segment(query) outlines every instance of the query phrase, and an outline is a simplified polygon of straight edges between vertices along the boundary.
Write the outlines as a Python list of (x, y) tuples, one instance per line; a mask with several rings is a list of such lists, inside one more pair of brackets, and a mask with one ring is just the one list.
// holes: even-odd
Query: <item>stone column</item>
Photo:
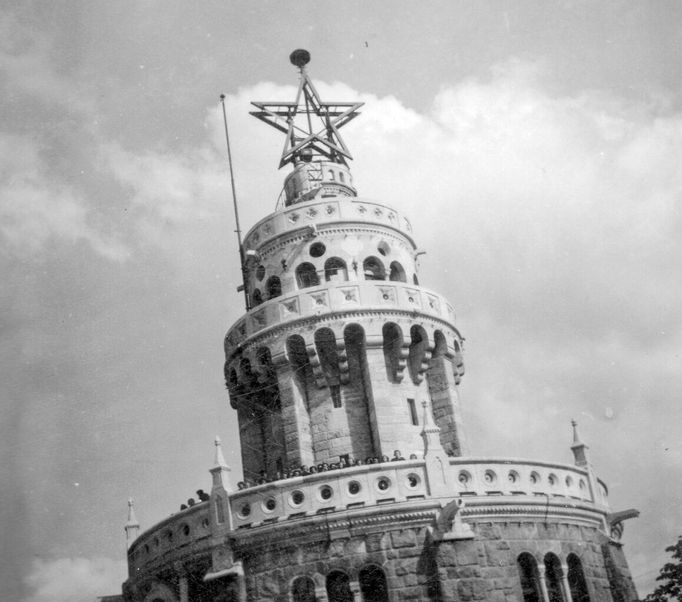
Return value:
[(538, 566), (538, 578), (540, 586), (542, 601), (545, 602), (549, 602), (549, 596), (545, 578), (545, 569), (544, 565), (540, 565), (542, 566)]
[(561, 579), (561, 585), (565, 602), (573, 602), (573, 601), (568, 580), (568, 566), (562, 563), (561, 568), (562, 572)]
[(325, 587), (321, 586), (316, 586), (315, 589), (315, 596), (317, 601), (320, 602), (328, 602), (328, 597), (327, 592)]
[(187, 573), (184, 567), (180, 562), (174, 563), (174, 568), (179, 578), (178, 582), (179, 586), (179, 602), (189, 602), (188, 585)]
[(349, 585), (351, 591), (353, 596), (353, 600), (361, 600), (361, 592), (359, 582), (356, 580), (350, 580)]

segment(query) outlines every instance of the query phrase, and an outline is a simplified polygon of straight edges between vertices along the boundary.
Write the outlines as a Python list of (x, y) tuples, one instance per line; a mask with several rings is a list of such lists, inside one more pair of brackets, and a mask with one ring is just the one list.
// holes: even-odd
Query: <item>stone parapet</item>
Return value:
[(404, 311), (411, 317), (427, 317), (439, 320), (451, 328), (455, 320), (454, 308), (444, 297), (423, 287), (399, 282), (381, 281), (357, 281), (330, 284), (305, 289), (293, 294), (267, 301), (251, 310), (228, 330), (225, 339), (225, 357), (230, 358), (237, 349), (246, 345), (252, 337), (268, 335), (280, 327), (299, 327), (307, 319), (314, 318), (316, 323), (321, 322), (327, 316), (338, 314), (357, 315), (360, 311), (368, 314), (384, 311), (390, 313)]

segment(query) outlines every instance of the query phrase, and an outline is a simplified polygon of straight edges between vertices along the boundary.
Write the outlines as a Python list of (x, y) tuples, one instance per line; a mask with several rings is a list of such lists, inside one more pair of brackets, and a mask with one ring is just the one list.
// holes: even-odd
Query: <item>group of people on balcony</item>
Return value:
[[(399, 450), (395, 450), (392, 459), (385, 455), (380, 457), (372, 456), (363, 459), (353, 459), (346, 455), (340, 456), (338, 462), (329, 463), (325, 462), (309, 466), (305, 465), (301, 465), (293, 467), (286, 467), (284, 470), (275, 472), (274, 478), (269, 475), (265, 470), (261, 470), (258, 478), (255, 483), (247, 479), (238, 483), (237, 486), (240, 491), (254, 486), (284, 479), (292, 478), (363, 465), (376, 464), (399, 461), (404, 461), (405, 459)], [(417, 454), (411, 454), (408, 459), (413, 460), (418, 459)]]

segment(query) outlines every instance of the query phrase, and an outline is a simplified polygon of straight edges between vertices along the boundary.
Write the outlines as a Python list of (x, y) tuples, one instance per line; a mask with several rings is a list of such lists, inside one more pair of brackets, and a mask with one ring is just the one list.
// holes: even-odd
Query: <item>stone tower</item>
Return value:
[(462, 337), (455, 325), (454, 309), (444, 297), (420, 285), (416, 260), (419, 253), (408, 219), (394, 208), (358, 197), (347, 162), (351, 156), (338, 130), (358, 115), (361, 103), (323, 102), (305, 70), (310, 54), (298, 49), (290, 57), (301, 73), (294, 102), (255, 102), (253, 115), (280, 130), (286, 138), (279, 167), (291, 165), (278, 208), (249, 229), (240, 248), (247, 312), (229, 329), (225, 339), (225, 379), (238, 420), (244, 477), (234, 488), (217, 439), (210, 495), (145, 531), (128, 548), (130, 578), (124, 585), (124, 599), (148, 602), (225, 601), (382, 602), (403, 600), (557, 602), (620, 602), (637, 600), (619, 540), (625, 519), (638, 515), (635, 510), (610, 511), (606, 486), (596, 475), (574, 423), (573, 464), (468, 456), (460, 414), (458, 385), (463, 375)]

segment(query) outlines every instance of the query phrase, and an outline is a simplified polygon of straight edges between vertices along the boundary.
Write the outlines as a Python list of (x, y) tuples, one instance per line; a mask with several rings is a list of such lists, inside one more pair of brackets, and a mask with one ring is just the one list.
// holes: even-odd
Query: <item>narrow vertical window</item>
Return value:
[(568, 574), (567, 576), (571, 595), (573, 602), (590, 602), (590, 599), (586, 582), (580, 558), (574, 554), (570, 554), (567, 559), (568, 563)]
[(542, 598), (541, 590), (539, 582), (539, 575), (536, 560), (530, 553), (522, 553), (517, 559), (517, 564), (519, 572), (521, 591), (524, 602), (541, 602)]
[(330, 385), (330, 390), (334, 408), (341, 408), (342, 404), (340, 390), (340, 385)]
[(411, 419), (413, 425), (417, 425), (419, 424), (417, 411), (415, 401), (414, 399), (408, 398), (407, 401)]
[(218, 524), (224, 523), (225, 519), (223, 500), (221, 496), (217, 496), (215, 501), (216, 505), (216, 519)]

